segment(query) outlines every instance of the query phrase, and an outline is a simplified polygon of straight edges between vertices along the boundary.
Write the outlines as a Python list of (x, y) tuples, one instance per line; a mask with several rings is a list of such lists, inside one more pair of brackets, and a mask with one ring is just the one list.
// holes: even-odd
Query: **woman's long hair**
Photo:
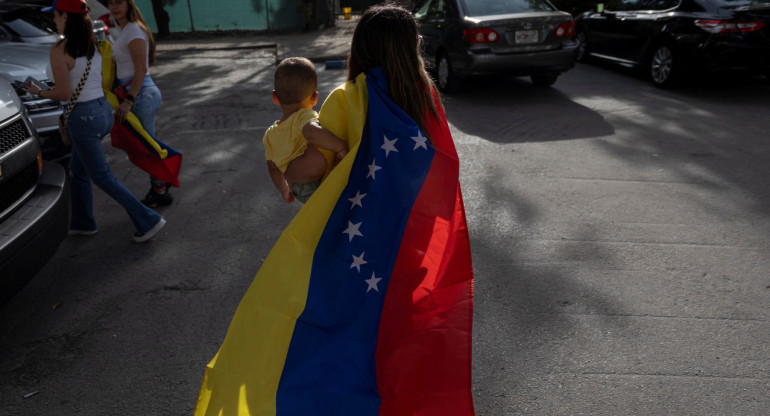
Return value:
[(429, 135), (424, 122), (425, 111), (429, 109), (434, 117), (439, 118), (437, 106), (441, 106), (440, 95), (426, 70), (420, 53), (419, 36), (417, 24), (411, 13), (401, 6), (393, 4), (386, 4), (371, 7), (364, 12), (355, 28), (348, 63), (348, 80), (353, 80), (362, 72), (377, 67), (384, 67), (389, 85), (391, 99), (416, 122), (425, 135)]
[(56, 10), (55, 13), (66, 13), (67, 16), (63, 33), (64, 38), (58, 42), (65, 42), (64, 47), (67, 54), (74, 58), (85, 56), (89, 59), (92, 58), (96, 50), (96, 38), (93, 31), (93, 25), (91, 19), (87, 14), (64, 12)]
[(145, 32), (148, 37), (149, 45), (149, 65), (152, 66), (156, 63), (156, 45), (155, 40), (145, 21), (141, 12), (134, 2), (134, 0), (125, 0), (128, 6), (127, 13), (127, 20), (136, 24)]

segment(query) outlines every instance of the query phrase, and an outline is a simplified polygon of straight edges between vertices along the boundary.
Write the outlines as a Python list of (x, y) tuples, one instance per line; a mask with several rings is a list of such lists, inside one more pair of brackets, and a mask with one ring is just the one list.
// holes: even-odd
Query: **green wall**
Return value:
[[(304, 25), (304, 15), (296, 10), (300, 0), (163, 0), (164, 7), (170, 18), (169, 28), (171, 32), (209, 31), (224, 30), (288, 30), (301, 29)], [(157, 28), (150, 0), (135, 0), (152, 31), (157, 33)], [(320, 12), (321, 22), (328, 16), (326, 0), (317, 0)]]

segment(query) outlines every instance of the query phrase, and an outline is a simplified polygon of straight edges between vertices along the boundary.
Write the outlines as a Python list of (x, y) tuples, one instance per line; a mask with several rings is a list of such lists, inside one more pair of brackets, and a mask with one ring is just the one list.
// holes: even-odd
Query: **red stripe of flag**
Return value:
[(380, 415), (459, 416), (474, 415), (471, 387), (471, 353), (473, 281), (469, 239), (459, 184), (459, 163), (449, 130), (442, 112), (440, 123), (430, 117), (425, 121), (436, 150), (431, 168), (411, 212), (425, 212), (425, 216), (410, 215), (392, 274), (395, 278), (389, 284), (379, 328), (376, 361), (379, 393), (382, 399)]

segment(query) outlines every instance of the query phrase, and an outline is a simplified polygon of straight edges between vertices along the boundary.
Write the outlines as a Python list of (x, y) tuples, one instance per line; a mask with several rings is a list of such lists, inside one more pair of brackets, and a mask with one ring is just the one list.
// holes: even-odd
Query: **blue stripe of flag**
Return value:
[(287, 355), (277, 394), (277, 415), (378, 415), (380, 405), (375, 367), (378, 328), (385, 295), (406, 223), (411, 209), (430, 168), (434, 150), (430, 145), (418, 146), (414, 138), (423, 136), (415, 122), (390, 100), (384, 70), (378, 68), (367, 72), (366, 80), (369, 98), (366, 127), (347, 184), (331, 215), (314, 254), (306, 307), (297, 322)]

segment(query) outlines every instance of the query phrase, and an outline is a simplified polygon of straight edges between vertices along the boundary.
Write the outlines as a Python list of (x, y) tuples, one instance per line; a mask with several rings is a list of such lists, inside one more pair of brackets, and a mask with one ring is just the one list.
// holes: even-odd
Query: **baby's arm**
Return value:
[(328, 130), (324, 128), (316, 121), (312, 121), (304, 125), (302, 133), (309, 143), (317, 147), (330, 150), (336, 153), (336, 162), (338, 162), (346, 155), (348, 151), (346, 143), (337, 137)]
[(294, 202), (295, 198), (291, 190), (291, 187), (285, 177), (283, 173), (271, 159), (267, 161), (269, 173), (274, 184), (281, 194), (284, 200), (288, 203)]

